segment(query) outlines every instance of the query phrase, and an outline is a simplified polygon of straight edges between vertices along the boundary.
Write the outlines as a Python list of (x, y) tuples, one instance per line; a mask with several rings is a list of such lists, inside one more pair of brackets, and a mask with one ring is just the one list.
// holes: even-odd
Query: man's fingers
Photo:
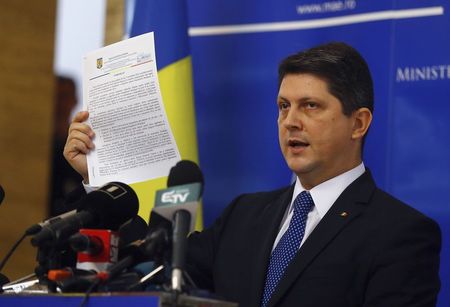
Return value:
[(83, 133), (91, 138), (95, 135), (92, 129), (89, 125), (82, 123), (77, 123), (75, 122), (70, 125), (68, 133), (70, 138), (72, 133), (76, 132), (80, 132)]
[(94, 143), (91, 138), (90, 136), (89, 136), (85, 133), (79, 130), (73, 130), (69, 135), (67, 143), (69, 144), (73, 142), (76, 142), (77, 145), (79, 141), (80, 142), (84, 143), (85, 147), (92, 149), (95, 147)]
[(90, 148), (88, 148), (84, 142), (78, 140), (74, 140), (68, 144), (69, 148), (67, 149), (71, 152), (73, 152), (77, 153), (82, 152), (83, 154), (87, 154), (90, 150)]
[(89, 116), (89, 112), (85, 111), (81, 111), (79, 112), (78, 113), (77, 112), (72, 121), (72, 123), (76, 123), (76, 122), (80, 123), (85, 121), (87, 120)]
[(91, 149), (87, 147), (85, 143), (81, 141), (74, 139), (72, 141), (67, 143), (65, 146), (64, 151), (63, 153), (67, 160), (70, 161), (74, 159), (79, 155), (81, 154), (85, 155), (88, 154)]

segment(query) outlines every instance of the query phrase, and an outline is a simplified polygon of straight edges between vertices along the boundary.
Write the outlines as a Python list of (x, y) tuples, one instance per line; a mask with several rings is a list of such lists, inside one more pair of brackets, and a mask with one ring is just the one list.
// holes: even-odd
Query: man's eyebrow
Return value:
[[(321, 101), (321, 99), (320, 98), (316, 98), (309, 96), (305, 96), (298, 99), (295, 99), (295, 101), (301, 102), (313, 100), (314, 101)], [(277, 97), (277, 101), (278, 100), (290, 101), (290, 100), (280, 95), (278, 95)]]

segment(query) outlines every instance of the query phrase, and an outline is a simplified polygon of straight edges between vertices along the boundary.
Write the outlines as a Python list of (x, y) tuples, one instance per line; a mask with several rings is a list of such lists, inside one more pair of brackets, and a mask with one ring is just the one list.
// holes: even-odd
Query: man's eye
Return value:
[(318, 106), (318, 104), (314, 102), (307, 102), (306, 105), (307, 108), (310, 109), (316, 109)]
[(280, 102), (279, 105), (279, 109), (281, 110), (285, 110), (289, 108), (290, 104), (286, 102)]

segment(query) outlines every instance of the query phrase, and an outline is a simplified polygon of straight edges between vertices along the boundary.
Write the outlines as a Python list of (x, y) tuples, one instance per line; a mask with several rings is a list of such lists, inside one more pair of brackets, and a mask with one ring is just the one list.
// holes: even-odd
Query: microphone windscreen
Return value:
[(180, 160), (176, 165), (172, 167), (169, 173), (167, 184), (168, 188), (169, 187), (193, 183), (199, 183), (204, 184), (204, 179), (203, 174), (199, 167), (195, 162), (187, 160)]
[[(162, 229), (164, 229), (169, 237), (171, 236), (172, 228), (172, 222), (152, 210), (150, 217), (149, 225), (146, 228), (142, 235), (138, 237), (136, 236), (129, 235), (129, 237), (125, 239), (122, 238), (122, 227), (119, 231), (121, 234), (121, 240), (119, 254), (119, 258), (122, 259), (129, 255), (133, 255), (140, 260), (141, 256), (137, 255), (145, 251), (139, 250), (143, 242), (151, 237), (156, 232)], [(140, 226), (132, 226), (130, 225), (128, 229), (139, 228), (139, 232), (142, 230)], [(145, 222), (142, 220), (143, 224)]]
[(138, 215), (127, 223), (122, 226), (119, 230), (120, 241), (119, 244), (119, 249), (137, 240), (143, 239), (146, 235), (148, 231), (148, 226), (146, 222)]
[(139, 208), (139, 203), (137, 195), (131, 187), (123, 183), (117, 182), (111, 182), (88, 194), (84, 198), (80, 200), (80, 205), (77, 206), (78, 210), (91, 212), (94, 215), (99, 219), (97, 227), (95, 228), (118, 229), (123, 224), (137, 215)]

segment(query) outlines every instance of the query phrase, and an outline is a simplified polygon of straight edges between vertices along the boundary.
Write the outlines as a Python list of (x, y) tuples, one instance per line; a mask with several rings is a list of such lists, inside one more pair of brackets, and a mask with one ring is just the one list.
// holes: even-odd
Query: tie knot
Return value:
[(309, 212), (314, 205), (314, 202), (309, 192), (307, 191), (302, 191), (296, 198), (294, 202), (294, 211), (296, 211), (300, 213), (309, 213)]

